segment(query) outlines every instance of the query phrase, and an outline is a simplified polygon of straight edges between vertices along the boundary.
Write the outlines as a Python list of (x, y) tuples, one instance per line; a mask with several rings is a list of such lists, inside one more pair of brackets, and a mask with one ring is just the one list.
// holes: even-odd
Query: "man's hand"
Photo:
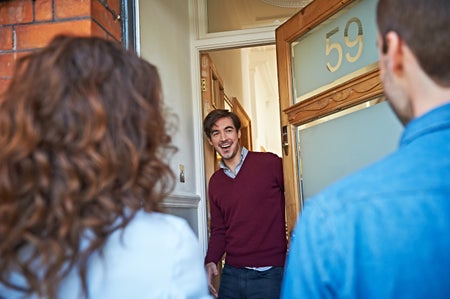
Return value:
[(211, 262), (205, 265), (206, 269), (208, 281), (209, 289), (212, 295), (216, 298), (218, 297), (218, 295), (217, 291), (214, 287), (212, 283), (212, 279), (213, 275), (214, 277), (218, 275), (218, 271), (217, 266), (215, 263)]

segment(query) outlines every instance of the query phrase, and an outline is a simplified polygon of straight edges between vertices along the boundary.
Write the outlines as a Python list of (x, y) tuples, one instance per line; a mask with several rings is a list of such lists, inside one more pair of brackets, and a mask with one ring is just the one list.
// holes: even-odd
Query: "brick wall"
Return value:
[(0, 0), (0, 93), (5, 90), (12, 74), (15, 60), (22, 55), (44, 46), (57, 34), (64, 33), (88, 36), (100, 36), (120, 42), (122, 37), (121, 22), (119, 17), (121, 8), (121, 0)]

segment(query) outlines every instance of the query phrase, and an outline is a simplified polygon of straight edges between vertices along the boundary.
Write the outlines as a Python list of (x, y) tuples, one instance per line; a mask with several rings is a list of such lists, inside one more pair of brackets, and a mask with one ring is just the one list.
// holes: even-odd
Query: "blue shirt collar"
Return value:
[(419, 117), (412, 120), (406, 126), (400, 141), (400, 146), (406, 145), (413, 141), (419, 137), (437, 130), (448, 127), (450, 126), (450, 104), (445, 104), (430, 111)]
[(223, 161), (223, 159), (221, 159), (220, 164), (220, 168), (222, 168), (223, 169), (225, 174), (231, 178), (235, 178), (240, 170), (245, 159), (248, 153), (248, 150), (244, 147), (242, 147), (241, 150), (240, 160), (236, 167), (235, 172), (236, 173), (234, 173), (227, 167)]

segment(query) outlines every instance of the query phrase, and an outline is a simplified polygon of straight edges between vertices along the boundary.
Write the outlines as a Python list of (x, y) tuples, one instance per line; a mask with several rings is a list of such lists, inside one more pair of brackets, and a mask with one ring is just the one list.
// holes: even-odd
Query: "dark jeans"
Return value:
[(237, 268), (227, 265), (225, 265), (222, 271), (221, 280), (219, 290), (218, 299), (279, 299), (280, 297), (282, 279), (284, 271), (284, 267), (273, 267), (266, 271), (258, 271), (245, 268)]

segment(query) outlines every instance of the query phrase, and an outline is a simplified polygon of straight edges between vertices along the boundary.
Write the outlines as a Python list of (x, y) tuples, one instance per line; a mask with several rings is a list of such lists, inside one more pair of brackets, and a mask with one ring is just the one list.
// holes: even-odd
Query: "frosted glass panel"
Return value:
[(299, 152), (300, 170), (303, 180), (303, 199), (306, 200), (313, 195), (331, 183), (383, 157), (396, 149), (403, 127), (389, 107), (388, 103), (385, 101), (369, 107), (360, 109), (354, 112), (314, 125), (306, 125), (298, 128)]

